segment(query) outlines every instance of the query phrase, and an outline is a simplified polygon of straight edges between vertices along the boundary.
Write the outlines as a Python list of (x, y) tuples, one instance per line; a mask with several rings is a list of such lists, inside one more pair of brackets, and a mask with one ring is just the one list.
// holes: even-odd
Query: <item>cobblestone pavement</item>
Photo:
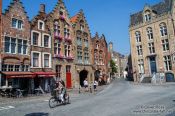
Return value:
[[(10, 97), (12, 98), (4, 97), (0, 97), (0, 105), (2, 105), (10, 103), (16, 103), (23, 102), (36, 101), (40, 100), (49, 99), (51, 97), (50, 93), (46, 94), (42, 94), (37, 96), (38, 95), (30, 95), (26, 97), (14, 98)], [(92, 91), (92, 93), (89, 92), (91, 91), (86, 92), (84, 88), (81, 88), (80, 92), (82, 93), (79, 93), (79, 89), (71, 89), (67, 90), (70, 95), (71, 99), (74, 99), (79, 97), (88, 95), (93, 94), (93, 95), (96, 94), (101, 91), (106, 87), (108, 86), (106, 85), (102, 85), (104, 86), (99, 86), (97, 87), (97, 91)]]

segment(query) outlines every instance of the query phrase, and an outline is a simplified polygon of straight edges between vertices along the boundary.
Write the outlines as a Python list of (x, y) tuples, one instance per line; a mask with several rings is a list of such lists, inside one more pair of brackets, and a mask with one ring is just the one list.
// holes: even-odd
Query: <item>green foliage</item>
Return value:
[(113, 60), (110, 60), (110, 67), (112, 70), (111, 74), (114, 75), (114, 73), (117, 73), (117, 68), (118, 68)]

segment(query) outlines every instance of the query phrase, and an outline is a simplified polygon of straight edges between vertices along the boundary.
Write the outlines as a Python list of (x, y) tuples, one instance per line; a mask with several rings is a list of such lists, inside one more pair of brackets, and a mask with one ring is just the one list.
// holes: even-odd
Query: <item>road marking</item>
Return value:
[(12, 106), (7, 106), (5, 107), (0, 107), (0, 111), (4, 110), (13, 109), (16, 107)]
[(43, 101), (48, 102), (50, 100), (45, 100)]

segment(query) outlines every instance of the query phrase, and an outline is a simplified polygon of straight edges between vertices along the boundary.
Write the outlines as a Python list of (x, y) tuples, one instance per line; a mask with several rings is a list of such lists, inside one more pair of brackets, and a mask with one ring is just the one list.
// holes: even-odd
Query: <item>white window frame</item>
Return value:
[[(51, 64), (51, 54), (46, 52), (43, 52), (42, 55), (42, 62), (43, 66), (41, 67), (46, 68), (51, 68), (52, 67)], [(45, 67), (44, 64), (45, 66), (44, 61), (44, 55), (49, 55), (49, 67)]]
[(142, 45), (138, 45), (137, 47), (136, 45), (137, 51), (138, 56), (142, 56), (143, 54), (143, 49)]
[[(45, 26), (45, 22), (41, 20), (38, 20), (38, 28), (39, 30), (43, 30), (44, 32)], [(43, 23), (42, 29), (40, 29), (40, 23)]]
[[(42, 68), (41, 63), (41, 52), (35, 51), (31, 51), (31, 68)], [(39, 59), (38, 57), (39, 61), (39, 66), (37, 67), (33, 67), (33, 53), (38, 53), (39, 55)]]
[(154, 44), (153, 42), (149, 43), (148, 44), (149, 52), (150, 54), (154, 54), (155, 53), (155, 49)]
[[(163, 52), (165, 52), (170, 50), (169, 40), (167, 39), (162, 39), (161, 41), (162, 43)], [(165, 45), (165, 49), (164, 51), (164, 47)], [(166, 40), (167, 40), (169, 41), (167, 42)]]
[[(42, 36), (43, 40), (42, 41), (42, 47), (49, 48), (51, 48), (51, 36), (49, 34), (43, 33)], [(44, 36), (48, 36), (49, 38), (48, 47), (45, 47), (44, 44)]]
[(136, 43), (141, 43), (141, 35), (140, 31), (136, 31), (135, 33)]
[[(11, 19), (11, 28), (18, 29), (19, 30), (23, 30), (24, 22), (23, 20), (13, 17)], [(12, 24), (12, 20), (15, 19), (17, 20), (16, 25), (16, 27), (13, 27)], [(21, 28), (18, 28), (18, 22), (21, 21), (22, 21), (22, 25)]]
[[(153, 40), (154, 39), (153, 30), (151, 27), (149, 27), (145, 30), (147, 31), (147, 36), (148, 40)], [(152, 34), (152, 39), (151, 37)]]
[[(31, 45), (36, 46), (42, 47), (41, 42), (41, 33), (38, 31), (32, 30), (31, 33)], [(38, 41), (38, 45), (34, 45), (33, 42), (33, 33), (38, 33), (39, 34)]]
[[(160, 26), (160, 33), (161, 37), (167, 36), (168, 34), (168, 32), (167, 27), (165, 23), (160, 23), (159, 28)], [(166, 30), (166, 31), (165, 32), (165, 30)], [(163, 33), (162, 34), (162, 32), (163, 32)]]
[[(171, 71), (172, 69), (172, 67), (171, 56), (169, 55), (165, 56), (163, 58), (164, 63), (164, 67), (166, 71)], [(167, 67), (166, 65), (167, 63)], [(169, 57), (169, 58), (168, 59), (168, 57)], [(169, 64), (169, 62), (170, 62), (170, 63)]]

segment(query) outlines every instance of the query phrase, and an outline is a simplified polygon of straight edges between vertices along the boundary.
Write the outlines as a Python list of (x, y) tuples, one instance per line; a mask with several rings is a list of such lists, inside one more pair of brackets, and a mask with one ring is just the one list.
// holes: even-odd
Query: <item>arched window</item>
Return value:
[(151, 20), (151, 14), (149, 10), (147, 10), (146, 12), (145, 10), (144, 17), (144, 18), (146, 22)]
[(136, 43), (141, 42), (141, 35), (139, 31), (135, 32), (136, 42), (138, 42)]
[(85, 28), (84, 24), (84, 21), (82, 19), (80, 22), (80, 30), (83, 31), (84, 31), (84, 26)]
[(152, 40), (153, 38), (153, 32), (151, 27), (148, 27), (147, 30), (147, 35), (149, 40)]
[(167, 34), (167, 28), (165, 23), (162, 23), (158, 26), (160, 26), (160, 30), (161, 36), (166, 36)]

